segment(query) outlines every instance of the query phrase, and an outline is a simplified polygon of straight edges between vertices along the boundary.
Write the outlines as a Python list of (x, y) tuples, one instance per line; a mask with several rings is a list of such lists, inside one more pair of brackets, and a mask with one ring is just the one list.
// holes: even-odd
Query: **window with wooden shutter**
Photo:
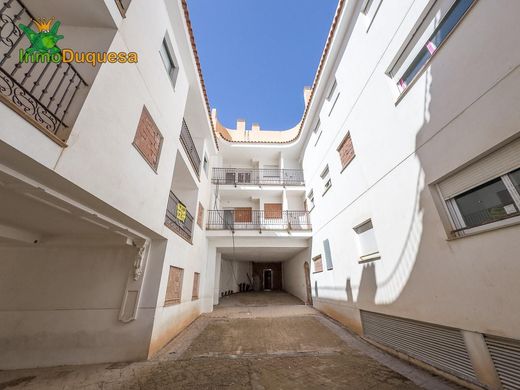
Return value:
[(197, 219), (197, 223), (200, 228), (203, 229), (204, 212), (204, 208), (200, 202), (199, 201), (199, 205)]
[(167, 288), (165, 300), (165, 306), (168, 306), (178, 304), (181, 302), (182, 287), (184, 270), (181, 268), (170, 266)]
[(347, 134), (341, 143), (337, 150), (340, 156), (342, 167), (344, 169), (348, 166), (353, 159), (354, 159), (355, 155), (354, 149), (350, 133), (347, 133)]
[(199, 298), (199, 289), (200, 277), (200, 273), (195, 272), (194, 274), (193, 287), (192, 296), (192, 300), (195, 300)]
[(314, 268), (314, 273), (324, 272), (323, 271), (323, 267), (322, 258), (320, 254), (312, 259), (313, 260)]
[(157, 171), (163, 141), (163, 137), (147, 108), (144, 105), (134, 138), (133, 145), (154, 171)]
[(250, 208), (235, 208), (235, 222), (238, 223), (251, 223), (252, 221), (252, 208), (248, 207)]
[(265, 219), (281, 219), (282, 217), (282, 204), (276, 203), (268, 203), (264, 204), (264, 215)]

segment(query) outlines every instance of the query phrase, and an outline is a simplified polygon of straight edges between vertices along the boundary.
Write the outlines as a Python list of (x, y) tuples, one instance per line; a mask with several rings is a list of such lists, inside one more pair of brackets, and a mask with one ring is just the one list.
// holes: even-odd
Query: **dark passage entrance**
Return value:
[(263, 277), (264, 283), (264, 290), (269, 291), (271, 291), (273, 287), (272, 278), (273, 271), (270, 269), (264, 269), (264, 279)]

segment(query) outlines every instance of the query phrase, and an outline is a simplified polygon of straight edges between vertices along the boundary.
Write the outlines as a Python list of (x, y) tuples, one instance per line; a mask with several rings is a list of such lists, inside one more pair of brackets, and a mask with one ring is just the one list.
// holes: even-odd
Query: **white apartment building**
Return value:
[[(55, 1), (52, 9), (37, 0), (8, 0), (1, 6), (0, 45), (0, 284), (0, 369), (139, 360), (151, 357), (202, 313), (210, 312), (222, 296), (247, 290), (284, 290), (310, 304), (384, 350), (468, 386), (511, 389), (520, 386), (520, 311), (519, 263), (520, 181), (520, 52), (519, 2), (512, 0), (414, 0), (340, 0), (312, 88), (304, 88), (305, 112), (300, 122), (287, 131), (262, 130), (256, 122), (249, 130), (241, 119), (233, 130), (219, 123), (217, 109), (210, 110), (185, 0), (98, 0), (85, 2)], [(138, 63), (66, 64), (18, 64), (15, 52), (28, 44), (17, 25), (39, 17), (55, 16), (60, 22), (61, 46), (81, 51), (136, 52)]]

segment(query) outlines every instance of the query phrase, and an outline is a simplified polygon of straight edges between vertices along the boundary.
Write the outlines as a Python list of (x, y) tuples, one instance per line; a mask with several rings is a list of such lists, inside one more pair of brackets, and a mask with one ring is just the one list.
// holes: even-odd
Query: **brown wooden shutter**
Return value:
[(150, 114), (146, 107), (144, 105), (133, 142), (134, 147), (139, 151), (142, 156), (153, 169), (156, 170), (158, 166), (163, 141), (163, 137)]
[(235, 208), (235, 222), (240, 223), (251, 223), (252, 221), (252, 208), (248, 207), (250, 208)]
[(264, 215), (265, 219), (281, 219), (282, 217), (282, 204), (278, 203), (265, 203), (264, 206)]
[(323, 272), (323, 267), (322, 258), (320, 254), (312, 259), (314, 264), (314, 273)]
[(192, 296), (192, 300), (195, 300), (199, 298), (199, 289), (200, 277), (200, 273), (195, 272), (194, 274), (193, 287)]
[(179, 304), (181, 301), (183, 277), (184, 270), (181, 268), (170, 266), (169, 275), (166, 294), (165, 301), (165, 306)]
[(340, 156), (342, 167), (345, 168), (349, 165), (352, 160), (354, 159), (355, 155), (354, 149), (350, 133), (347, 133), (347, 134), (341, 143), (337, 150), (338, 150)]
[(203, 229), (204, 211), (204, 209), (201, 203), (199, 201), (199, 205), (197, 219), (197, 223), (200, 228)]

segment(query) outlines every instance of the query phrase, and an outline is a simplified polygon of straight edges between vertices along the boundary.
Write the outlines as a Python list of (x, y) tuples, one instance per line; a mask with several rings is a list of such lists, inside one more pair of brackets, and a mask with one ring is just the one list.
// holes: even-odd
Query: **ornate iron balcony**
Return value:
[(29, 43), (18, 26), (21, 22), (30, 28), (35, 29), (34, 17), (23, 5), (19, 0), (5, 0), (0, 6), (0, 99), (45, 134), (55, 141), (63, 145), (71, 131), (66, 121), (71, 124), (75, 121), (74, 113), (70, 112), (71, 106), (81, 106), (82, 102), (76, 101), (77, 93), (80, 88), (88, 86), (83, 78), (71, 64), (57, 63), (51, 61), (42, 63), (20, 62), (20, 51), (27, 49)]
[(172, 191), (170, 191), (165, 220), (165, 225), (181, 237), (190, 243), (192, 242), (193, 222), (193, 216), (186, 210), (185, 206)]
[(238, 208), (229, 210), (209, 210), (208, 215), (207, 230), (229, 230), (233, 231), (240, 230), (256, 230), (261, 231), (266, 230), (284, 230), (288, 231), (293, 230), (311, 230), (312, 227), (308, 211), (274, 211), (254, 210), (246, 208)]
[(238, 168), (213, 168), (212, 183), (220, 185), (269, 185), (292, 186), (304, 186), (304, 177), (303, 170), (299, 169), (260, 169)]
[(191, 164), (195, 171), (198, 178), (200, 175), (200, 170), (201, 160), (196, 148), (192, 137), (188, 127), (184, 119), (183, 122), (180, 137), (181, 142), (187, 154)]

